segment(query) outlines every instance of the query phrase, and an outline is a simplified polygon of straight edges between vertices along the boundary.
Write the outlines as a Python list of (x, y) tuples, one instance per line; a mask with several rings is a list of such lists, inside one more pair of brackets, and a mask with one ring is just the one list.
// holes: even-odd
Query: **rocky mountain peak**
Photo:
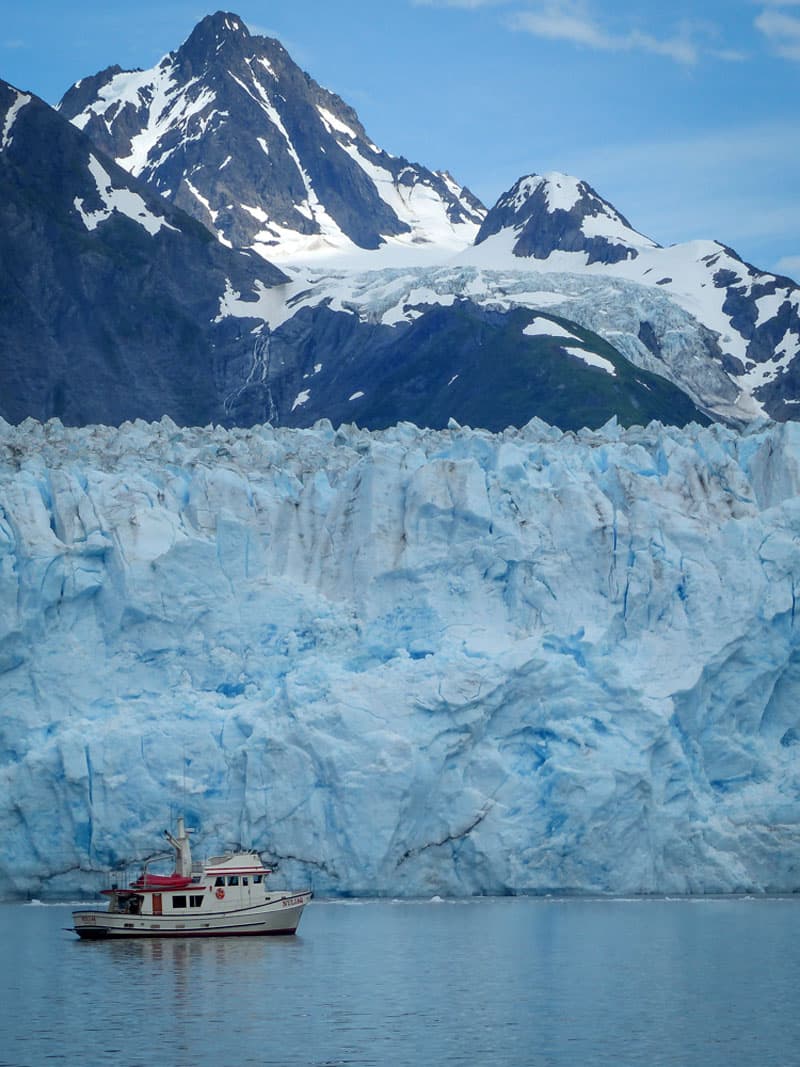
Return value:
[(250, 32), (241, 18), (232, 12), (217, 11), (215, 14), (207, 16), (198, 23), (182, 47), (183, 51), (197, 54), (216, 51), (228, 41), (245, 39), (250, 37)]
[(543, 175), (533, 174), (520, 178), (497, 202), (486, 218), (476, 238), (476, 245), (504, 230), (512, 230), (515, 235), (513, 252), (516, 256), (546, 259), (555, 251), (588, 253), (587, 263), (600, 262), (608, 264), (636, 257), (642, 247), (657, 247), (653, 241), (634, 230), (628, 220), (586, 182), (575, 177), (558, 172), (551, 172)]
[(72, 89), (62, 101), (61, 111), (102, 150), (199, 220), (226, 245), (252, 249), (268, 259), (324, 255), (390, 247), (416, 250), (422, 245), (458, 252), (472, 243), (486, 209), (454, 180), (381, 150), (370, 140), (353, 110), (299, 68), (278, 41), (251, 34), (238, 15), (222, 11), (201, 20), (184, 43), (156, 67), (131, 77), (123, 71), (98, 83), (90, 79), (78, 97)]
[(218, 11), (213, 15), (207, 16), (197, 25), (184, 43), (174, 52), (164, 59), (163, 64), (172, 67), (180, 80), (184, 81), (229, 69), (236, 69), (242, 65), (253, 40), (247, 27), (239, 16), (230, 12)]

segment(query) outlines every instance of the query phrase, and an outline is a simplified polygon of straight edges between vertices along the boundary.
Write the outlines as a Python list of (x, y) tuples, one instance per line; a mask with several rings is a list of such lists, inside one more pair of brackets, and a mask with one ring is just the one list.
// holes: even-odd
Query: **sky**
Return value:
[[(642, 232), (664, 245), (700, 238), (721, 240), (754, 266), (800, 279), (800, 0), (335, 0), (236, 0), (228, 10), (240, 16), (252, 33), (278, 37), (300, 67), (355, 108), (371, 139), (389, 152), (450, 173), (489, 206), (522, 175), (559, 170), (584, 178)], [(184, 41), (200, 18), (219, 9), (191, 0), (139, 0), (134, 4), (95, 0), (69, 6), (61, 0), (30, 0), (7, 5), (0, 23), (0, 77), (55, 104), (71, 84), (110, 65), (148, 68)]]

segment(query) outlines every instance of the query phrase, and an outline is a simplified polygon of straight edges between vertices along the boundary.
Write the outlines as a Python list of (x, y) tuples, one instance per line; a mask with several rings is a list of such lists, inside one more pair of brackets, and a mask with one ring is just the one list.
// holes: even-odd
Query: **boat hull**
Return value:
[(301, 892), (258, 906), (200, 916), (128, 915), (93, 909), (73, 911), (74, 930), (80, 938), (88, 940), (131, 938), (184, 938), (188, 937), (290, 935), (295, 933), (304, 908), (311, 898), (311, 892)]

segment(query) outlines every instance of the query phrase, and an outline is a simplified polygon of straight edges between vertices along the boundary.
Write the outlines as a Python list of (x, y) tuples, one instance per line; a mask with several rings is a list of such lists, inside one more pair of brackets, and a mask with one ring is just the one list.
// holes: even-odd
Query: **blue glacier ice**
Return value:
[(240, 842), (280, 861), (281, 881), (329, 893), (424, 896), (546, 892), (679, 893), (793, 891), (800, 881), (800, 621), (795, 618), (800, 575), (800, 424), (761, 424), (750, 429), (649, 427), (563, 433), (538, 421), (496, 435), (455, 425), (435, 433), (404, 424), (379, 433), (321, 423), (310, 430), (181, 428), (167, 420), (75, 430), (54, 421), (0, 429), (0, 896), (83, 894), (103, 884), (103, 870), (147, 857), (177, 810), (198, 830), (195, 854)]

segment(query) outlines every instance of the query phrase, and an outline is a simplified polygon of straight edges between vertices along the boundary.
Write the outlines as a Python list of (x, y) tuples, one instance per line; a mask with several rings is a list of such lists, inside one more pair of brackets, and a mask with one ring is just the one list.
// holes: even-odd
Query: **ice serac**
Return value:
[(445, 172), (435, 172), (379, 149), (367, 135), (354, 110), (303, 72), (277, 40), (251, 34), (239, 16), (221, 11), (202, 19), (182, 46), (148, 71), (122, 71), (116, 66), (71, 88), (60, 103), (60, 110), (108, 154), (214, 231), (223, 243), (253, 248), (269, 259), (378, 248), (387, 244), (413, 250), (424, 244), (457, 251), (471, 243), (486, 212), (478, 200)]
[(67, 430), (59, 422), (0, 425), (0, 832), (1, 894), (85, 893), (100, 883), (100, 869), (149, 855), (171, 809), (181, 808), (212, 851), (232, 841), (258, 847), (279, 860), (292, 885), (308, 880), (319, 893), (423, 894), (530, 893), (549, 891), (700, 893), (797, 889), (800, 858), (800, 665), (797, 593), (800, 570), (800, 427), (790, 423), (737, 434), (721, 427), (620, 429), (564, 434), (540, 422), (496, 435), (457, 428), (427, 433), (405, 423), (378, 434), (346, 428), (182, 430), (168, 421)]

